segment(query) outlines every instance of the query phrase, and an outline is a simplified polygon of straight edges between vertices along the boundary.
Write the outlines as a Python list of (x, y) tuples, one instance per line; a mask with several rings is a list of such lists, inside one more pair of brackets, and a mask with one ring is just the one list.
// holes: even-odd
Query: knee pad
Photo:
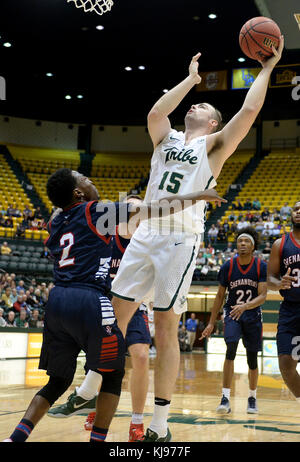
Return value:
[(227, 344), (226, 357), (227, 360), (234, 360), (235, 358), (238, 345), (238, 342), (231, 342)]
[(100, 392), (104, 392), (113, 394), (119, 396), (120, 396), (121, 392), (122, 381), (125, 373), (125, 372), (124, 368), (123, 370), (115, 370), (111, 372), (107, 372), (101, 371), (102, 378), (103, 378)]
[(257, 360), (257, 352), (253, 352), (247, 351), (247, 361), (249, 369), (253, 370), (257, 369), (258, 365)]
[(50, 376), (48, 383), (36, 394), (44, 397), (49, 403), (51, 407), (57, 399), (68, 389), (71, 384), (73, 379), (67, 379), (58, 377), (54, 377)]

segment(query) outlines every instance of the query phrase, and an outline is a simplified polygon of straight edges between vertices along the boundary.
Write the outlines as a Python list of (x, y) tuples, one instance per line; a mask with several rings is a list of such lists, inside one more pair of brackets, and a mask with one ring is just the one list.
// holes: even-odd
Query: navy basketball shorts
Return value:
[(151, 339), (149, 327), (148, 322), (148, 316), (147, 311), (143, 310), (137, 309), (130, 321), (127, 328), (125, 340), (126, 346), (127, 348), (135, 344), (152, 344)]
[(42, 349), (40, 359), (39, 368), (47, 370), (47, 375), (72, 379), (76, 370), (78, 353), (82, 350), (86, 353), (86, 369), (104, 371), (123, 370), (125, 363), (125, 343), (123, 335), (117, 325), (112, 305), (107, 297), (103, 296), (99, 290), (90, 288), (66, 287), (56, 286), (51, 290), (45, 312), (45, 317)]
[(224, 317), (224, 339), (226, 343), (234, 342), (238, 342), (242, 337), (243, 344), (246, 349), (251, 352), (257, 352), (262, 350), (262, 334), (263, 328), (262, 324), (261, 317), (259, 317), (252, 319), (245, 319), (233, 320), (229, 315)]
[(299, 355), (300, 328), (300, 303), (295, 303), (283, 301), (280, 307), (276, 340), (277, 344), (278, 355), (286, 354), (291, 356), (293, 349), (297, 348), (298, 353)]

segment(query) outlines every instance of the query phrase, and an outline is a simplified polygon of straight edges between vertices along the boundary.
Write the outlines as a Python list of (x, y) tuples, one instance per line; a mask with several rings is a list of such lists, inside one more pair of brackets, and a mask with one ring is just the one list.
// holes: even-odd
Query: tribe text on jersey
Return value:
[[(167, 197), (178, 195), (183, 196), (194, 192), (216, 187), (216, 182), (211, 171), (208, 160), (206, 146), (206, 136), (194, 138), (188, 145), (185, 145), (185, 136), (183, 132), (172, 130), (159, 145), (155, 148), (151, 161), (151, 172), (145, 197), (145, 201), (157, 200)], [(204, 232), (204, 228), (206, 201), (199, 201), (197, 204), (173, 215), (160, 218), (151, 218), (151, 228), (169, 229), (172, 231), (199, 233)]]

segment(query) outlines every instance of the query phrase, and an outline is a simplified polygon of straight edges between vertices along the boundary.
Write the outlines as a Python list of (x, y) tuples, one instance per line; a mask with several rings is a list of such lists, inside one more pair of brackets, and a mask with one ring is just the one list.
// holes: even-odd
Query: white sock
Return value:
[(133, 413), (132, 412), (132, 417), (131, 421), (133, 424), (138, 425), (139, 423), (139, 425), (143, 423), (143, 419), (144, 415), (143, 414)]
[(230, 388), (222, 388), (222, 395), (224, 395), (229, 401), (230, 397)]
[(79, 396), (86, 400), (91, 400), (97, 394), (102, 380), (102, 376), (96, 372), (89, 370), (83, 382), (80, 387), (76, 387), (76, 391)]
[(151, 423), (150, 422), (149, 428), (157, 433), (159, 438), (165, 437), (167, 434), (168, 425), (167, 422), (169, 412), (170, 404), (162, 406), (158, 405), (154, 405), (154, 412)]
[(249, 397), (254, 397), (256, 400), (256, 392), (257, 390), (256, 389), (254, 390), (249, 389)]

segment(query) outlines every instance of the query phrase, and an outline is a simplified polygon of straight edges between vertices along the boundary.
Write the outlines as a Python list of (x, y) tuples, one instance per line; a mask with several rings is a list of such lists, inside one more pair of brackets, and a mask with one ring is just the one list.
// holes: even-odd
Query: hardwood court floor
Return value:
[[(215, 411), (219, 403), (222, 384), (222, 371), (224, 355), (191, 353), (181, 354), (180, 369), (170, 411), (169, 425), (175, 442), (300, 442), (300, 408), (285, 386), (278, 370), (278, 363), (276, 358), (259, 359), (259, 377), (258, 396), (259, 415), (250, 415), (246, 413), (248, 386), (246, 358), (242, 356), (236, 357), (234, 380), (231, 401), (232, 412), (225, 416), (218, 416)], [(38, 360), (8, 360), (0, 362), (0, 441), (8, 437), (23, 415), (31, 399), (47, 380), (43, 372), (37, 370)], [(45, 416), (32, 433), (28, 441), (33, 442), (89, 442), (89, 433), (82, 428), (86, 416), (76, 416), (66, 419), (56, 419)], [(126, 369), (120, 402), (107, 439), (108, 442), (128, 442), (128, 431), (131, 414), (131, 402), (128, 390), (131, 373), (130, 358), (126, 358)], [(145, 410), (145, 426), (150, 423), (154, 396), (153, 392), (154, 364), (155, 358), (150, 358), (150, 385)], [(74, 383), (58, 402), (62, 404), (73, 390), (75, 385), (79, 385), (84, 377), (84, 358), (79, 358)]]

